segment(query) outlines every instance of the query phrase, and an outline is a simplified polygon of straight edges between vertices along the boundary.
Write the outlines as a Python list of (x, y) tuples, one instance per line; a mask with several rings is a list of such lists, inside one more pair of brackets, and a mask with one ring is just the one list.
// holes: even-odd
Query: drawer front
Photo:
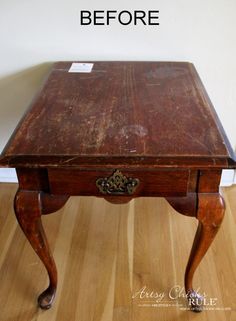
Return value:
[(94, 196), (102, 196), (117, 195), (121, 196), (123, 195), (136, 197), (139, 196), (183, 196), (187, 194), (189, 175), (189, 170), (135, 170), (117, 169), (113, 170), (108, 169), (104, 170), (54, 169), (48, 169), (48, 175), (51, 194), (79, 195)]

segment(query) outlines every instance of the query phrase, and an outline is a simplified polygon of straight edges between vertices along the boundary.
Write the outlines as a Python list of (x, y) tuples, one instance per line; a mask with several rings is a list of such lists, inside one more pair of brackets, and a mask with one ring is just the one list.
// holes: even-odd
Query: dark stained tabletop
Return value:
[(230, 145), (203, 86), (193, 65), (185, 62), (95, 62), (91, 73), (68, 73), (72, 62), (60, 62), (55, 64), (42, 90), (33, 102), (12, 136), (0, 158), (0, 165), (13, 167), (22, 166), (74, 166), (88, 164), (145, 164), (177, 166), (218, 166), (227, 169), (233, 162), (234, 156)]

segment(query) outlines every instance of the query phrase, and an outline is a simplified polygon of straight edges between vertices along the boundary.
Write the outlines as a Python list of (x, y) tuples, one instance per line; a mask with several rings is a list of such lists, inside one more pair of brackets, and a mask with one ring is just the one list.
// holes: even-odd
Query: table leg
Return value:
[[(18, 190), (15, 197), (14, 204), (15, 213), (18, 221), (22, 229), (33, 248), (42, 261), (47, 270), (50, 282), (48, 287), (38, 298), (38, 303), (41, 308), (46, 309), (50, 308), (54, 299), (56, 291), (57, 285), (57, 272), (55, 263), (49, 247), (45, 233), (42, 224), (41, 219), (41, 215), (49, 211), (42, 206), (46, 204), (50, 209), (50, 198), (46, 198), (46, 202), (43, 202), (43, 193), (38, 191)], [(63, 197), (62, 202), (58, 202), (58, 207), (64, 205), (68, 197), (67, 198)], [(54, 202), (51, 207), (56, 210)], [(53, 203), (53, 196), (52, 198), (51, 198)]]
[(199, 224), (197, 230), (192, 248), (189, 259), (186, 269), (185, 276), (185, 288), (189, 301), (192, 310), (196, 312), (200, 312), (203, 307), (203, 300), (199, 294), (194, 291), (192, 284), (194, 273), (196, 269), (212, 242), (220, 226), (223, 219), (225, 210), (224, 201), (220, 194), (202, 193), (198, 194), (198, 202), (197, 219), (199, 220)]

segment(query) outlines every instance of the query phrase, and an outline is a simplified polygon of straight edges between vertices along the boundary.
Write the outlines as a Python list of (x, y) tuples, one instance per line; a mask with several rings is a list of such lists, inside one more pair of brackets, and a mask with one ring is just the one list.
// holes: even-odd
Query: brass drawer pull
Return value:
[(120, 170), (115, 170), (113, 174), (111, 176), (103, 178), (98, 178), (96, 181), (96, 185), (101, 193), (105, 194), (114, 195), (120, 195), (129, 194), (129, 195), (133, 194), (139, 184), (139, 180), (136, 178), (128, 178), (119, 171)]

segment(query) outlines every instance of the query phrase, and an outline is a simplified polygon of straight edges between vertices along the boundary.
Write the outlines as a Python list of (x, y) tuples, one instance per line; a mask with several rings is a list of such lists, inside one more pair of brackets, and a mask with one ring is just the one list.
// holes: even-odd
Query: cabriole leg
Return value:
[(197, 219), (199, 220), (199, 224), (197, 230), (192, 248), (189, 259), (186, 269), (185, 276), (185, 288), (189, 301), (192, 310), (196, 312), (200, 312), (203, 307), (203, 299), (194, 291), (192, 283), (193, 277), (195, 271), (212, 242), (215, 237), (223, 219), (225, 210), (224, 201), (220, 194), (216, 193), (213, 194), (209, 193), (203, 193), (198, 195), (198, 202)]
[(38, 191), (34, 191), (18, 190), (15, 197), (14, 204), (15, 213), (18, 221), (22, 229), (33, 248), (39, 257), (42, 261), (44, 265), (47, 270), (49, 278), (49, 285), (47, 289), (38, 297), (38, 303), (41, 308), (46, 309), (50, 308), (54, 299), (56, 291), (57, 285), (57, 272), (54, 260), (51, 253), (45, 234), (42, 224), (41, 220), (42, 208), (41, 195), (42, 193)]

